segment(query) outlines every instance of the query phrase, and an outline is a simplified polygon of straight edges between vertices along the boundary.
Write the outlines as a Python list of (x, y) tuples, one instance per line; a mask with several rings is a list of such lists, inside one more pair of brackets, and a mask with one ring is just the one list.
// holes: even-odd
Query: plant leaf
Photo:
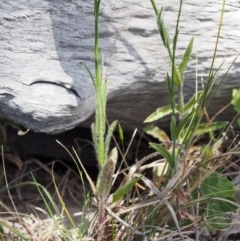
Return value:
[(132, 180), (129, 182), (120, 187), (120, 188), (113, 193), (113, 198), (112, 203), (114, 203), (118, 201), (123, 198), (123, 196), (131, 191), (133, 187), (142, 177), (143, 176), (141, 176), (137, 178)]
[(175, 85), (179, 87), (182, 86), (183, 82), (183, 80), (179, 70), (178, 66), (174, 65), (174, 78), (173, 78)]
[[(209, 197), (207, 209), (201, 209), (205, 211), (201, 214), (204, 215), (207, 220), (205, 224), (209, 231), (212, 232), (229, 227), (231, 220), (224, 219), (224, 214), (231, 212), (235, 213), (237, 209), (237, 205), (234, 205), (226, 201), (229, 200), (236, 204), (236, 199), (234, 198), (235, 190), (232, 182), (225, 177), (220, 176), (217, 172), (213, 172), (203, 181), (200, 188), (203, 195)], [(220, 199), (212, 199), (216, 197)]]
[(116, 119), (115, 122), (114, 120), (110, 126), (109, 126), (105, 141), (105, 155), (106, 159), (108, 157), (108, 153), (111, 139), (114, 131), (118, 122)]
[(190, 112), (192, 113), (187, 114), (181, 121), (178, 125), (175, 130), (175, 135), (177, 139), (178, 139), (181, 133), (184, 129), (187, 124), (188, 123), (189, 123), (192, 118), (193, 114), (194, 114), (194, 112)]
[(178, 68), (180, 75), (182, 79), (183, 82), (184, 71), (185, 73), (186, 68), (190, 58), (192, 51), (193, 44), (194, 40), (194, 37), (192, 37), (188, 45), (187, 49), (186, 49), (180, 64)]
[(155, 143), (149, 142), (151, 143), (149, 143), (151, 147), (152, 147), (157, 151), (166, 159), (169, 164), (171, 168), (174, 168), (175, 164), (174, 159), (173, 161), (172, 157), (167, 149), (160, 145)]
[(83, 63), (83, 64), (89, 75), (93, 83), (95, 88), (96, 88), (96, 83), (94, 78), (90, 70), (84, 62)]
[(121, 127), (120, 123), (118, 123), (118, 127), (119, 137), (122, 143), (124, 142), (124, 136), (123, 131)]
[(222, 129), (229, 123), (227, 122), (212, 122), (211, 124), (207, 123), (199, 124), (194, 133), (194, 136), (197, 136), (207, 133), (221, 129)]
[(170, 142), (170, 139), (168, 135), (162, 130), (159, 127), (151, 125), (146, 127), (145, 126), (144, 130), (146, 133), (154, 137), (155, 138), (156, 138), (161, 142)]
[(169, 35), (164, 23), (162, 16), (162, 10), (164, 9), (161, 9), (158, 14), (157, 17), (157, 22), (159, 31), (163, 44), (167, 49), (168, 45), (169, 47), (170, 41)]
[(108, 159), (100, 171), (97, 183), (97, 196), (103, 200), (105, 200), (107, 197), (110, 191), (112, 183), (112, 177), (114, 173), (118, 155), (117, 148), (113, 148), (109, 155)]
[[(159, 108), (144, 120), (144, 123), (149, 123), (160, 119), (172, 113), (172, 109), (170, 105), (167, 105)], [(177, 107), (175, 111), (176, 112), (178, 112)]]

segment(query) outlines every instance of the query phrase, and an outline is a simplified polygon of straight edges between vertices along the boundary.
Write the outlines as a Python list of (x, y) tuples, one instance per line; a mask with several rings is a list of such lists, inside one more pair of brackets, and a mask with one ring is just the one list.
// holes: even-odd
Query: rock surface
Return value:
[[(93, 72), (93, 53), (94, 33), (93, 2), (80, 0), (41, 0), (22, 1), (2, 0), (0, 7), (0, 114), (36, 132), (57, 133), (73, 128), (80, 123), (85, 127), (91, 125), (94, 108), (94, 90), (91, 80), (82, 64), (83, 61)], [(143, 120), (157, 108), (168, 103), (167, 88), (165, 81), (166, 73), (170, 71), (170, 66), (167, 53), (161, 43), (154, 14), (150, 1), (142, 0), (111, 0), (102, 2), (100, 22), (100, 45), (105, 57), (104, 68), (104, 77), (109, 81), (108, 110), (109, 120), (118, 119), (128, 127), (141, 127)], [(185, 78), (185, 96), (187, 100), (195, 92), (196, 64), (197, 68), (199, 85), (206, 80), (211, 63), (216, 40), (222, 5), (222, 0), (193, 1), (185, 0), (180, 25), (180, 32), (177, 50), (177, 60), (179, 60), (191, 37), (195, 37), (193, 54)], [(220, 81), (230, 64), (239, 53), (240, 45), (240, 24), (239, 17), (240, 13), (239, 0), (229, 0), (226, 5), (222, 30), (214, 68), (217, 69), (223, 61), (224, 64), (218, 75)], [(231, 100), (231, 89), (239, 86), (240, 63), (238, 58), (208, 108), (211, 116)], [(171, 37), (173, 37), (179, 4), (179, 0), (164, 1), (156, 0), (157, 5), (164, 8), (164, 18)], [(230, 108), (223, 114), (222, 119), (232, 119), (234, 111)]]

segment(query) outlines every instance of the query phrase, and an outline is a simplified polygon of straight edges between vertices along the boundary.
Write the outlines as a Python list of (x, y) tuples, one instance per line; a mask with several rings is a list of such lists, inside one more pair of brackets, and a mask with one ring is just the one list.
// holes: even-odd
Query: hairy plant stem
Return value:
[(103, 79), (102, 81), (99, 70), (99, 18), (100, 6), (101, 0), (94, 0), (94, 7), (95, 29), (95, 42), (94, 49), (95, 71), (95, 77), (96, 99), (96, 110), (95, 119), (96, 131), (98, 146), (98, 150), (96, 150), (96, 153), (99, 165), (102, 167), (104, 163), (106, 158), (105, 155), (104, 134), (105, 136), (105, 111), (106, 101), (104, 87), (105, 89), (104, 83), (102, 83)]

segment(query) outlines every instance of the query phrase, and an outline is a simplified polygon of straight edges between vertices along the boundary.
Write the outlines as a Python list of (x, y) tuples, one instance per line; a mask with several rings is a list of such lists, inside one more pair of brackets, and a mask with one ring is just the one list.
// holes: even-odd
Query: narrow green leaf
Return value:
[(108, 157), (108, 153), (109, 149), (112, 136), (118, 122), (116, 119), (109, 127), (106, 137), (105, 142), (105, 157)]
[[(166, 105), (168, 106), (164, 106), (159, 108), (144, 120), (144, 123), (149, 123), (160, 119), (172, 113), (172, 109), (170, 105)], [(178, 112), (177, 108), (175, 111)]]
[[(204, 124), (199, 124), (194, 133), (194, 136), (197, 136), (207, 133), (218, 130), (222, 129), (229, 123), (227, 122), (212, 122), (211, 124), (203, 123)], [(195, 128), (194, 126), (193, 130)]]
[[(17, 236), (17, 239), (15, 240), (19, 240), (30, 241), (30, 239), (25, 236), (25, 235), (20, 232), (15, 228), (10, 225), (6, 222), (0, 220), (0, 225), (6, 227), (6, 228)], [(2, 236), (5, 237), (5, 236), (6, 235)], [(3, 240), (5, 240), (4, 238)]]
[(166, 48), (170, 45), (170, 40), (169, 35), (164, 23), (162, 16), (162, 10), (164, 9), (161, 9), (158, 14), (157, 17), (157, 22), (159, 31), (163, 44)]
[(195, 112), (190, 112), (192, 113), (187, 114), (181, 121), (178, 125), (175, 130), (175, 135), (177, 139), (178, 139), (180, 135), (182, 132), (183, 131), (185, 130), (185, 126), (189, 123), (194, 113)]
[(194, 39), (194, 37), (192, 37), (186, 50), (184, 54), (180, 64), (178, 68), (182, 79), (183, 81), (183, 76), (186, 69), (188, 63), (191, 56), (192, 50)]
[(118, 123), (118, 127), (119, 137), (122, 143), (124, 142), (124, 136), (123, 131), (121, 127), (120, 123)]
[(113, 193), (113, 199), (112, 203), (114, 203), (120, 200), (124, 197), (124, 195), (130, 192), (135, 184), (143, 177), (141, 176), (137, 178), (132, 180), (129, 182), (120, 187), (120, 188)]
[(96, 83), (94, 78), (90, 70), (84, 62), (83, 63), (83, 64), (89, 75), (90, 76), (96, 90)]
[(166, 158), (166, 159), (169, 164), (171, 168), (174, 168), (175, 164), (174, 159), (173, 161), (172, 157), (167, 149), (160, 145), (155, 143), (149, 142), (151, 143), (149, 143), (151, 147), (152, 147), (157, 151), (165, 158)]
[(180, 74), (178, 66), (175, 65), (174, 68), (174, 76), (173, 81), (174, 79), (174, 84), (179, 87), (182, 86), (183, 82), (183, 80), (181, 74)]

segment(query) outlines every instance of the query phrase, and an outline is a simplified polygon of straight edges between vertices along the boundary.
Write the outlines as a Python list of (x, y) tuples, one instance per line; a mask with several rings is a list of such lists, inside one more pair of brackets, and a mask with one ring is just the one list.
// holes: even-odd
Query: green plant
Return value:
[(95, 194), (97, 198), (98, 204), (99, 217), (98, 222), (98, 240), (102, 239), (104, 235), (104, 224), (106, 220), (106, 211), (105, 211), (107, 200), (111, 187), (112, 183), (112, 179), (117, 161), (118, 153), (116, 148), (113, 149), (109, 156), (109, 147), (111, 138), (114, 130), (117, 124), (117, 121), (114, 121), (109, 127), (106, 134), (106, 112), (107, 90), (107, 80), (103, 79), (102, 71), (103, 59), (101, 59), (101, 63), (99, 63), (99, 58), (98, 29), (100, 8), (101, 4), (101, 0), (94, 0), (94, 7), (95, 29), (94, 59), (95, 63), (95, 79), (89, 70), (85, 65), (92, 79), (95, 89), (96, 97), (95, 120), (91, 127), (92, 133), (93, 142), (99, 167), (100, 168), (97, 183), (96, 192)]
[[(196, 91), (195, 95), (185, 104), (183, 96), (184, 73), (186, 69), (191, 55), (194, 40), (192, 37), (178, 66), (175, 62), (175, 56), (179, 31), (178, 27), (181, 13), (182, 1), (180, 1), (179, 13), (177, 21), (176, 28), (171, 47), (171, 42), (170, 37), (164, 23), (163, 16), (163, 8), (159, 12), (154, 1), (155, 0), (151, 0), (151, 2), (157, 18), (157, 23), (161, 39), (164, 46), (167, 50), (172, 66), (172, 70), (171, 75), (167, 74), (168, 93), (170, 98), (170, 105), (159, 108), (143, 122), (148, 123), (155, 122), (168, 115), (171, 115), (170, 131), (171, 138), (165, 132), (154, 125), (146, 126), (145, 132), (160, 140), (163, 144), (150, 143), (150, 145), (166, 159), (167, 177), (165, 180), (163, 187), (168, 187), (174, 178), (176, 187), (171, 186), (175, 191), (176, 195), (181, 199), (186, 199), (182, 188), (180, 188), (182, 183), (188, 181), (189, 185), (196, 180), (190, 176), (197, 174), (193, 171), (187, 174), (189, 164), (186, 161), (189, 149), (199, 137), (205, 133), (209, 133), (212, 140), (210, 144), (212, 147), (216, 141), (212, 132), (226, 128), (227, 122), (213, 122), (213, 119), (206, 123), (200, 123), (206, 111), (208, 103), (207, 99), (214, 83), (218, 71), (214, 72), (213, 69), (223, 16), (225, 1), (223, 3), (223, 8), (217, 38), (216, 47), (214, 51), (212, 63), (206, 85), (202, 91)], [(230, 224), (227, 220), (226, 223), (222, 217), (224, 213), (231, 212), (236, 210), (236, 204), (228, 204), (228, 202), (237, 202), (234, 198), (234, 188), (231, 182), (224, 178), (218, 175), (216, 171), (219, 166), (213, 164), (211, 172), (205, 169), (203, 176), (197, 182), (203, 194), (208, 195), (210, 201), (212, 195), (222, 200), (218, 201), (211, 201), (211, 211), (205, 211), (206, 223), (212, 222), (211, 225), (205, 225), (211, 231), (216, 231), (217, 227), (220, 229), (225, 228)], [(204, 166), (207, 161), (203, 159), (196, 167)], [(205, 148), (200, 155), (204, 156), (210, 148)], [(224, 183), (228, 186), (224, 192), (224, 184), (220, 188), (219, 183)], [(209, 163), (214, 156), (212, 153), (207, 158)], [(227, 190), (230, 195), (222, 196), (221, 191), (226, 193)], [(238, 97), (234, 101), (236, 110)], [(176, 89), (178, 102), (176, 102), (175, 91)], [(178, 183), (176, 177), (183, 179)], [(161, 166), (161, 171), (159, 176), (162, 176), (163, 170)], [(214, 176), (217, 182), (212, 182)], [(193, 197), (201, 203), (194, 194)], [(212, 220), (214, 215), (216, 224)]]

